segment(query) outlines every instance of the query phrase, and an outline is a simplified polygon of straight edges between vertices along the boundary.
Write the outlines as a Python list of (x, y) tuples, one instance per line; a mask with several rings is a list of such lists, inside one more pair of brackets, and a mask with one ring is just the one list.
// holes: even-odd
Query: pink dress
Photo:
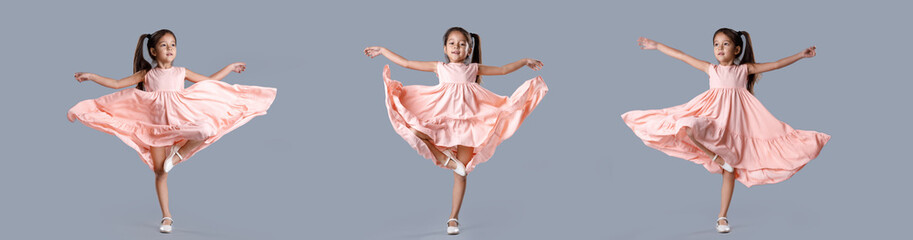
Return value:
[(137, 151), (141, 158), (149, 167), (153, 168), (150, 147), (162, 147), (182, 144), (187, 140), (204, 140), (204, 143), (186, 155), (184, 160), (211, 144), (227, 133), (251, 120), (255, 116), (264, 115), (276, 96), (276, 89), (255, 86), (231, 85), (220, 81), (210, 80), (201, 81), (184, 90), (185, 69), (181, 67), (173, 67), (168, 69), (154, 68), (145, 75), (145, 91), (133, 88), (123, 90), (94, 99), (81, 101), (69, 110), (67, 118), (71, 121), (78, 120), (89, 127), (118, 137), (125, 143)]
[(708, 70), (710, 89), (682, 105), (658, 110), (637, 110), (628, 112), (622, 115), (623, 120), (646, 145), (661, 151), (671, 156), (685, 159), (704, 166), (710, 173), (722, 173), (720, 166), (712, 162), (711, 158), (693, 144), (686, 132), (687, 128), (693, 128), (695, 139), (712, 152), (717, 154), (735, 168), (736, 179), (747, 186), (776, 183), (788, 179), (818, 155), (822, 148), (830, 139), (829, 135), (813, 131), (796, 130), (775, 118), (746, 88), (748, 71), (746, 65), (735, 65), (727, 66), (711, 65)]
[(510, 97), (500, 96), (485, 89), (475, 82), (479, 64), (450, 63), (446, 64), (438, 62), (436, 72), (439, 78), (439, 85), (427, 86), (416, 85), (404, 86), (399, 82), (391, 79), (389, 66), (385, 66), (384, 73), (387, 106), (389, 117), (395, 131), (413, 148), (426, 159), (434, 159), (432, 153), (420, 139), (413, 134), (409, 126), (428, 135), (440, 150), (455, 150), (456, 146), (460, 145), (474, 148), (472, 160), (467, 164), (467, 172), (472, 171), (477, 164), (487, 161), (501, 142), (511, 136), (547, 93), (548, 88), (540, 76), (526, 81)]

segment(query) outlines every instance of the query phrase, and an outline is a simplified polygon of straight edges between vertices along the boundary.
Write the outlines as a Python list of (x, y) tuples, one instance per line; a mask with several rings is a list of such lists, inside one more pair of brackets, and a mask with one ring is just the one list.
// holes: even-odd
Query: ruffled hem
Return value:
[[(116, 136), (137, 152), (143, 161), (153, 169), (150, 147), (162, 147), (182, 144), (188, 140), (204, 140), (202, 144), (184, 157), (184, 162), (197, 152), (207, 147), (229, 132), (250, 121), (253, 117), (264, 115), (274, 100), (277, 90), (273, 88), (239, 85), (230, 85), (223, 82), (207, 80), (199, 82), (180, 92), (174, 91), (169, 94), (176, 94), (184, 103), (196, 102), (183, 107), (203, 105), (209, 106), (219, 111), (194, 111), (191, 119), (175, 120), (173, 124), (155, 124), (149, 114), (155, 110), (145, 106), (129, 107), (139, 104), (153, 104), (162, 98), (162, 92), (147, 92), (135, 89), (127, 89), (98, 98), (82, 101), (68, 111), (68, 120), (73, 121), (77, 120), (94, 129)], [(228, 95), (230, 99), (223, 99)], [(128, 112), (133, 114), (123, 114)]]
[[(695, 146), (686, 133), (689, 128), (694, 129), (695, 140), (712, 152), (717, 154), (735, 168), (736, 179), (748, 187), (755, 185), (778, 183), (789, 178), (805, 166), (808, 162), (817, 157), (823, 147), (830, 139), (829, 135), (813, 131), (795, 130), (784, 123), (774, 120), (780, 125), (773, 125), (775, 129), (763, 134), (780, 133), (773, 136), (761, 138), (744, 135), (723, 125), (718, 125), (716, 111), (729, 112), (729, 109), (720, 110), (701, 104), (701, 100), (710, 98), (705, 94), (686, 104), (665, 109), (629, 111), (621, 116), (626, 125), (648, 146), (661, 151), (670, 156), (685, 159), (701, 165), (711, 173), (722, 173), (722, 169), (716, 164), (705, 153)], [(767, 112), (762, 106), (756, 105), (757, 111)], [(744, 119), (740, 115), (730, 119)], [(753, 116), (768, 116), (765, 114), (756, 114)]]
[(526, 81), (509, 97), (497, 96), (505, 99), (494, 113), (469, 116), (436, 116), (426, 119), (421, 119), (403, 105), (401, 99), (405, 90), (401, 83), (390, 78), (389, 66), (385, 66), (384, 74), (386, 105), (391, 123), (395, 131), (414, 149), (423, 157), (433, 160), (434, 156), (421, 140), (412, 133), (410, 126), (430, 137), (438, 149), (444, 151), (460, 145), (474, 148), (473, 158), (467, 165), (467, 172), (471, 172), (477, 164), (484, 162), (491, 158), (497, 146), (504, 140), (510, 137), (522, 123), (526, 116), (532, 112), (547, 92), (549, 90), (540, 76)]

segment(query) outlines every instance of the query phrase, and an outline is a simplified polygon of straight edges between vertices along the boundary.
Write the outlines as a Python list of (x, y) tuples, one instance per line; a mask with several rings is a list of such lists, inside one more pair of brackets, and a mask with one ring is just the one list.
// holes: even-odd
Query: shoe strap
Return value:
[(720, 155), (716, 154), (715, 154), (711, 161), (714, 161), (715, 163), (715, 161), (718, 157)]
[(443, 151), (441, 151), (443, 154), (449, 158), (453, 159), (457, 159), (456, 158), (453, 154), (448, 148), (447, 150)]
[(161, 222), (164, 222), (166, 220), (170, 220), (172, 223), (173, 225), (174, 221), (171, 217), (163, 217)]
[(446, 168), (449, 166), (447, 166), (451, 160), (454, 160), (448, 156), (447, 159), (444, 164), (444, 167)]
[(727, 225), (729, 223), (727, 218), (725, 217), (720, 217), (716, 220), (717, 224), (720, 220), (726, 220)]
[(180, 147), (179, 147), (175, 149), (174, 152), (175, 155), (180, 158), (181, 161), (185, 160), (184, 159), (184, 157), (183, 156), (179, 154)]
[(441, 151), (448, 159), (446, 160), (444, 164), (446, 168), (450, 161), (456, 161), (458, 164), (459, 162), (453, 155), (449, 150), (445, 150), (447, 151)]
[(457, 226), (461, 225), (460, 224), (458, 221), (458, 219), (452, 218), (450, 218), (447, 222), (448, 226), (450, 222), (456, 222)]

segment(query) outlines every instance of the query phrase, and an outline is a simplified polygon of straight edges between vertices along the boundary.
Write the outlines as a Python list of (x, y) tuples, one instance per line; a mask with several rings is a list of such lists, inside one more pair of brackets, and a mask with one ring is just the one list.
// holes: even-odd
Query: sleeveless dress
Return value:
[(748, 187), (755, 185), (778, 183), (791, 177), (811, 160), (817, 157), (822, 148), (831, 139), (829, 135), (813, 131), (796, 130), (775, 118), (746, 88), (748, 71), (746, 65), (735, 65), (727, 66), (711, 65), (708, 70), (710, 89), (682, 105), (656, 110), (636, 110), (625, 113), (620, 117), (646, 145), (661, 151), (671, 156), (685, 159), (701, 165), (712, 173), (723, 173), (721, 167), (702, 151), (694, 145), (686, 133), (688, 127), (693, 129), (695, 139), (712, 152), (717, 154), (735, 168), (736, 179)]
[(144, 83), (146, 91), (133, 88), (123, 90), (97, 98), (79, 102), (68, 111), (68, 121), (77, 120), (94, 129), (116, 136), (129, 146), (137, 151), (142, 160), (153, 169), (150, 147), (162, 147), (182, 144), (188, 140), (204, 140), (204, 143), (184, 156), (184, 160), (213, 143), (225, 134), (244, 124), (256, 116), (264, 115), (276, 96), (277, 89), (254, 86), (232, 85), (214, 80), (203, 80), (184, 90), (185, 69), (181, 67), (173, 67), (168, 69), (154, 68), (147, 72)]
[(435, 72), (439, 78), (439, 84), (434, 86), (409, 85), (404, 87), (400, 82), (391, 79), (389, 66), (385, 66), (383, 74), (385, 86), (386, 105), (391, 123), (395, 131), (414, 149), (422, 156), (428, 159), (435, 158), (424, 142), (413, 134), (409, 126), (427, 135), (440, 151), (455, 150), (456, 145), (474, 147), (472, 160), (466, 165), (466, 172), (472, 171), (476, 165), (490, 159), (498, 145), (513, 134), (521, 124), (527, 115), (531, 113), (547, 92), (548, 88), (540, 76), (526, 81), (509, 97), (500, 96), (482, 87), (475, 82), (479, 64), (445, 63), (438, 62)]

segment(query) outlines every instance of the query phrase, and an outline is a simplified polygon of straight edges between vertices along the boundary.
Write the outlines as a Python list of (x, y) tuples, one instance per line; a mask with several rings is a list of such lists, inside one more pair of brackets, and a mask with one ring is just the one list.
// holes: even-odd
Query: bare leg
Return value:
[[(443, 166), (446, 161), (447, 157), (446, 155), (436, 148), (436, 146), (431, 140), (430, 136), (427, 135), (412, 128), (410, 128), (416, 136), (422, 140), (434, 156), (436, 165)], [(451, 162), (448, 166), (444, 166), (450, 169), (455, 169), (455, 163)]]
[[(155, 186), (163, 216), (164, 217), (172, 217), (169, 208), (168, 196), (167, 181), (167, 174), (164, 170), (164, 166), (163, 165), (167, 154), (170, 153), (170, 147), (152, 147), (151, 151), (153, 163), (153, 168), (155, 175)], [(169, 225), (172, 222), (166, 219), (163, 224)]]
[[(718, 217), (727, 217), (728, 211), (732, 197), (734, 188), (734, 174), (723, 170), (722, 176), (723, 180), (721, 190), (721, 201), (720, 212)], [(720, 225), (728, 225), (728, 221), (724, 220), (721, 220), (717, 223)]]
[[(459, 213), (461, 207), (465, 192), (467, 180), (467, 176), (461, 176), (455, 173), (454, 174), (454, 180), (452, 202), (452, 210), (449, 218), (458, 219)], [(459, 164), (467, 164), (472, 158), (473, 148), (464, 146), (458, 146), (456, 156), (459, 161), (458, 165)], [(447, 226), (457, 226), (457, 222), (449, 222)]]
[[(721, 201), (720, 212), (718, 217), (727, 217), (727, 215), (733, 193), (734, 187), (734, 173), (723, 170), (722, 175), (723, 180), (721, 190)], [(692, 130), (689, 128), (687, 133), (689, 137), (696, 146), (703, 151), (709, 156), (714, 156), (715, 154), (710, 151), (704, 146), (694, 139)], [(718, 157), (715, 162), (720, 165), (725, 163), (721, 157)], [(721, 220), (717, 222), (720, 225), (728, 225), (728, 220)]]
[[(699, 142), (695, 140), (692, 129), (690, 127), (687, 131), (687, 133), (693, 144), (696, 146), (711, 158), (715, 156), (716, 154), (712, 152), (700, 143)], [(723, 157), (718, 157), (715, 162), (716, 163), (720, 165), (722, 165), (725, 163), (722, 158)]]

